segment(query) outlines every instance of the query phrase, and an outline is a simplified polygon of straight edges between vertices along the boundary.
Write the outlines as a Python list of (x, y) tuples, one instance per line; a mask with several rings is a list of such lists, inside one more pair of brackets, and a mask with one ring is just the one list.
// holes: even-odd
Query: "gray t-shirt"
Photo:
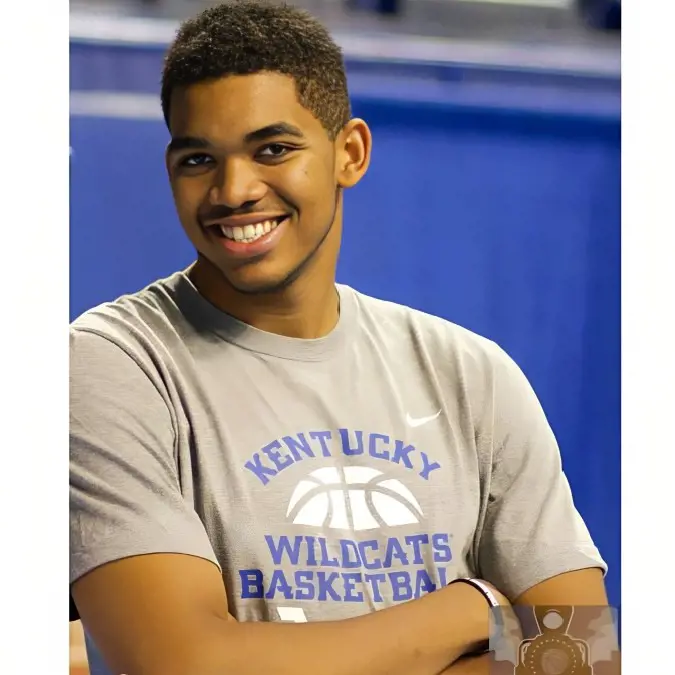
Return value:
[(143, 290), (87, 312), (71, 326), (70, 583), (98, 566), (129, 556), (165, 552), (189, 554), (211, 560), (222, 568), (231, 614), (243, 621), (308, 621), (347, 618), (415, 598), (464, 575), (485, 578), (511, 597), (556, 574), (588, 567), (607, 569), (575, 508), (553, 434), (530, 386), (514, 362), (495, 344), (445, 320), (338, 286), (342, 310), (337, 327), (324, 339), (302, 340), (261, 332), (221, 312), (201, 297), (184, 273), (178, 273)]

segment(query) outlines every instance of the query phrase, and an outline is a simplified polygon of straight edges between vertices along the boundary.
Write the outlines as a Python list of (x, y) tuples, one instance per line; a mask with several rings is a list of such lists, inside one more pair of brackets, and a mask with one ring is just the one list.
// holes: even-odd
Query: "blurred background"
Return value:
[[(497, 341), (519, 363), (535, 388), (560, 443), (563, 460), (579, 508), (610, 568), (607, 583), (612, 604), (620, 604), (620, 0), (297, 0), (329, 25), (345, 52), (355, 115), (366, 118), (374, 133), (373, 163), (364, 181), (347, 194), (344, 243), (338, 279), (364, 292), (439, 315)], [(135, 290), (192, 262), (193, 253), (175, 215), (163, 167), (163, 152), (168, 138), (159, 107), (159, 82), (162, 56), (180, 20), (211, 4), (203, 0), (72, 0), (70, 34), (71, 140), (71, 319), (96, 304)], [(79, 623), (71, 625), (71, 674), (87, 675)]]

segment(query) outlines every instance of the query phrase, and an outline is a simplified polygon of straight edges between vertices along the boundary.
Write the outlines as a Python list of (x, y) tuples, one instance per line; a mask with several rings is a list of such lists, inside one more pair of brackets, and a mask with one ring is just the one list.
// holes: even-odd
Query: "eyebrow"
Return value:
[(290, 124), (283, 122), (277, 122), (248, 133), (245, 137), (245, 143), (258, 142), (280, 136), (290, 136), (302, 139), (304, 135), (300, 129)]
[(176, 153), (185, 150), (208, 149), (211, 145), (206, 139), (198, 137), (187, 137), (176, 137), (172, 138), (168, 145), (167, 151), (170, 154)]
[[(301, 139), (305, 137), (300, 129), (290, 124), (283, 122), (277, 122), (248, 133), (244, 138), (246, 144), (268, 140), (281, 136), (290, 136)], [(204, 138), (200, 137), (185, 136), (172, 138), (168, 146), (168, 153), (171, 154), (186, 150), (202, 150), (211, 148), (214, 145)]]

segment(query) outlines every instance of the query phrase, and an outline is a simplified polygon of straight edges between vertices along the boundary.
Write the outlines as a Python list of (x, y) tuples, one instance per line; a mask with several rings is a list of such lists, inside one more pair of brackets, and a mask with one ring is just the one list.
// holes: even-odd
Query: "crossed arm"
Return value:
[(129, 558), (101, 566), (77, 581), (71, 590), (83, 622), (113, 672), (134, 675), (254, 675), (267, 671), (280, 675), (437, 675), (450, 663), (481, 647), (488, 635), (488, 608), (482, 595), (466, 584), (453, 584), (416, 600), (353, 619), (301, 624), (238, 622), (229, 619), (227, 599), (219, 569), (205, 560), (185, 555), (156, 554)]
[[(465, 658), (487, 640), (488, 614), (484, 599), (471, 587), (458, 583), (411, 602), (354, 619), (310, 624), (239, 623), (231, 619), (218, 569), (206, 561), (188, 556), (151, 555), (129, 559), (106, 565), (85, 576), (73, 586), (74, 599), (84, 622), (114, 672), (136, 675), (223, 675), (230, 672), (240, 675), (274, 672), (279, 675), (305, 673), (316, 675), (485, 675), (489, 672), (487, 656)], [(563, 574), (535, 586), (515, 601), (522, 604), (603, 605), (607, 604), (601, 570), (589, 569)]]

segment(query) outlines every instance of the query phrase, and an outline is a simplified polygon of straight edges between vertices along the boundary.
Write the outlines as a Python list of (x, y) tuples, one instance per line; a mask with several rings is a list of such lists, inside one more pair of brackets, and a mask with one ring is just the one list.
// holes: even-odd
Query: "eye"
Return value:
[(282, 144), (278, 143), (274, 143), (263, 147), (258, 153), (258, 157), (262, 157), (275, 159), (283, 157), (295, 148)]
[(195, 155), (190, 155), (181, 159), (178, 166), (185, 167), (197, 167), (202, 166), (213, 160), (209, 155), (203, 154), (193, 154)]

